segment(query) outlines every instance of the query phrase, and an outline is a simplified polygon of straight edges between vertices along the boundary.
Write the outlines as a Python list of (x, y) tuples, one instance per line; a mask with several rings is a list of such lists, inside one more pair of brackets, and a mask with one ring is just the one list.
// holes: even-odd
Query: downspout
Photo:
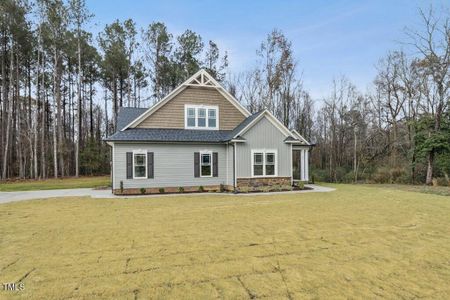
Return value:
[(111, 181), (112, 191), (110, 192), (114, 193), (114, 175), (115, 177), (114, 169), (115, 165), (114, 162), (115, 154), (114, 143), (112, 143), (112, 148), (111, 165)]
[(237, 184), (236, 175), (236, 141), (233, 145), (233, 189), (235, 193), (236, 191)]
[(293, 171), (293, 146), (291, 142), (290, 147), (290, 159), (291, 157), (290, 166), (290, 172), (291, 182), (291, 186), (295, 185), (294, 184)]
[(110, 177), (111, 183), (112, 193), (114, 193), (114, 176), (115, 174), (114, 169), (115, 165), (114, 163), (115, 151), (114, 142), (106, 142), (111, 148), (111, 152), (110, 169), (111, 179)]

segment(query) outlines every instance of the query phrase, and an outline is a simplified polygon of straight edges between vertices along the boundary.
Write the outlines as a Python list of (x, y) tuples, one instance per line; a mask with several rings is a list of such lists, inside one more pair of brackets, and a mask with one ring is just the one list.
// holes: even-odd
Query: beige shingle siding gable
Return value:
[(188, 87), (140, 123), (136, 128), (174, 128), (181, 129), (185, 127), (185, 113), (184, 108), (185, 104), (208, 105), (214, 105), (219, 107), (219, 130), (232, 130), (243, 121), (246, 117), (231, 103), (219, 92), (214, 88)]

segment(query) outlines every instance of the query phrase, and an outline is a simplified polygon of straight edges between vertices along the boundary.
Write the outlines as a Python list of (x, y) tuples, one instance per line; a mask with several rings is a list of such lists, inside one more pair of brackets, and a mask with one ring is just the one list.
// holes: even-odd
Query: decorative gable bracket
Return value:
[(193, 78), (189, 81), (184, 84), (190, 86), (209, 87), (220, 88), (220, 84), (219, 86), (216, 81), (206, 72), (202, 70), (202, 71), (198, 73), (196, 77)]

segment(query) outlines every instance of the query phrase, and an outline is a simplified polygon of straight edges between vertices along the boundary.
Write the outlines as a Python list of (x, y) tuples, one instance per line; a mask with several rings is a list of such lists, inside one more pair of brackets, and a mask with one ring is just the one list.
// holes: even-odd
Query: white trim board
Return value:
[[(190, 86), (194, 86), (215, 88), (220, 93), (234, 106), (246, 117), (248, 117), (252, 114), (243, 106), (210, 75), (204, 69), (200, 69), (198, 72), (193, 75), (158, 102), (138, 117), (125, 126), (121, 131), (123, 131), (129, 128), (134, 128), (138, 125), (144, 120), (168, 102), (185, 89)], [(200, 80), (198, 79), (200, 76)]]
[(310, 144), (298, 131), (294, 129), (294, 130), (291, 131), (298, 137), (296, 138), (298, 138), (308, 145), (310, 145)]

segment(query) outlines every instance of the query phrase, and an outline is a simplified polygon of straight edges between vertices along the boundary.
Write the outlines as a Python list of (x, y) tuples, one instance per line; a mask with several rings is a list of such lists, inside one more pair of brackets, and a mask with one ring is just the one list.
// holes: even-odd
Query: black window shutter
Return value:
[(194, 152), (194, 177), (200, 177), (200, 153), (198, 152)]
[(154, 178), (154, 153), (152, 152), (148, 152), (147, 155), (147, 172), (148, 178)]
[(213, 177), (218, 177), (218, 154), (217, 152), (213, 152)]
[(126, 177), (127, 179), (131, 179), (133, 178), (133, 174), (132, 165), (133, 156), (132, 152), (127, 152), (126, 155)]

